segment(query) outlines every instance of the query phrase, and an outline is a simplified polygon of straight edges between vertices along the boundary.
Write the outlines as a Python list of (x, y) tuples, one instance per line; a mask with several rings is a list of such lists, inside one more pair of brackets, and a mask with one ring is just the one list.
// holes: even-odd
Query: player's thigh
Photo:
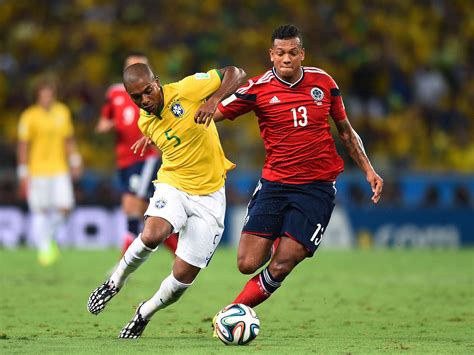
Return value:
[(122, 209), (124, 213), (128, 216), (140, 216), (144, 214), (148, 205), (147, 201), (129, 192), (126, 192), (122, 194), (121, 202), (122, 200)]
[(51, 193), (53, 197), (53, 206), (58, 209), (65, 210), (71, 210), (74, 206), (75, 202), (73, 185), (71, 177), (68, 173), (54, 177), (51, 181)]
[(243, 227), (242, 230), (242, 234), (249, 234), (275, 240), (280, 234), (280, 230), (282, 221), (281, 216), (284, 209), (287, 203), (285, 193), (283, 194), (279, 185), (264, 179), (260, 179), (248, 205)]
[(152, 216), (148, 216), (145, 221), (144, 227), (141, 236), (143, 243), (150, 248), (154, 249), (156, 247), (170, 235), (174, 227), (165, 219), (160, 217)]
[(289, 209), (285, 214), (281, 231), (282, 231), (282, 236), (285, 236), (299, 243), (305, 247), (308, 252), (308, 256), (312, 256), (316, 251), (322, 241), (324, 233), (328, 224), (334, 206), (331, 201), (321, 201), (315, 200), (313, 203), (319, 207), (316, 207), (317, 211), (310, 216), (305, 212), (303, 212), (299, 209)]
[(170, 185), (162, 183), (157, 183), (155, 186), (155, 191), (149, 202), (148, 208), (145, 212), (145, 216), (159, 217), (168, 221), (173, 227), (173, 232), (179, 232), (187, 222), (188, 216), (186, 209), (187, 198), (185, 193), (177, 189)]
[(224, 188), (222, 188), (213, 194), (202, 196), (189, 196), (187, 206), (186, 206), (189, 216), (185, 226), (180, 231), (176, 255), (185, 261), (197, 267), (202, 268), (206, 267), (209, 263), (221, 239), (224, 229), (225, 203), (225, 197)]
[(194, 216), (190, 216), (184, 228), (179, 231), (179, 236), (177, 248), (175, 254), (183, 260), (192, 265), (201, 268), (207, 267), (220, 241), (222, 235), (223, 229), (217, 228), (215, 224), (210, 224), (208, 220), (201, 217)]
[(49, 182), (50, 178), (46, 177), (33, 177), (35, 176), (29, 178), (28, 182), (27, 193), (27, 200), (29, 209), (34, 212), (38, 212), (48, 210), (52, 206), (52, 202), (49, 190)]

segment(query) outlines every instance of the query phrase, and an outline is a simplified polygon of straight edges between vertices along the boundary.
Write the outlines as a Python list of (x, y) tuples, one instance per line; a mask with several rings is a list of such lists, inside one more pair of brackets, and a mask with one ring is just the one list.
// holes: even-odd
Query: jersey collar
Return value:
[(300, 68), (301, 72), (301, 76), (300, 77), (295, 83), (291, 83), (287, 81), (286, 81), (279, 77), (275, 68), (273, 66), (272, 71), (276, 79), (285, 85), (290, 87), (291, 88), (295, 87), (303, 80), (304, 76), (304, 72), (303, 67)]

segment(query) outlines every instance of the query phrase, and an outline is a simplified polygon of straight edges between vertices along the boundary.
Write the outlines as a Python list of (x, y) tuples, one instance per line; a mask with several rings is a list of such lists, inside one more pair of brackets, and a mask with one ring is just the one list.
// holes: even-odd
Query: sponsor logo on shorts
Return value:
[(167, 200), (163, 197), (161, 197), (157, 199), (155, 203), (155, 207), (159, 209), (164, 208), (166, 206), (167, 202)]

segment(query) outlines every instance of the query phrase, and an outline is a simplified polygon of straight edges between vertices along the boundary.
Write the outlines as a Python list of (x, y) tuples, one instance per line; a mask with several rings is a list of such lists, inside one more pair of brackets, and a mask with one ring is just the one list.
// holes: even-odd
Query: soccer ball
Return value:
[(248, 306), (241, 304), (232, 304), (223, 308), (216, 316), (214, 322), (214, 328), (219, 339), (226, 345), (244, 345), (249, 343), (259, 335), (260, 322), (254, 310)]

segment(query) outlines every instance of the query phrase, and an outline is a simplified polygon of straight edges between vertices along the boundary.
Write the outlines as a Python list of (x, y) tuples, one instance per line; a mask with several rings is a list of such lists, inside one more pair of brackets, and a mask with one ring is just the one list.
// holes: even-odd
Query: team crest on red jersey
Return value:
[(315, 101), (322, 101), (324, 97), (324, 92), (319, 88), (317, 87), (315, 87), (310, 90), (311, 95)]

